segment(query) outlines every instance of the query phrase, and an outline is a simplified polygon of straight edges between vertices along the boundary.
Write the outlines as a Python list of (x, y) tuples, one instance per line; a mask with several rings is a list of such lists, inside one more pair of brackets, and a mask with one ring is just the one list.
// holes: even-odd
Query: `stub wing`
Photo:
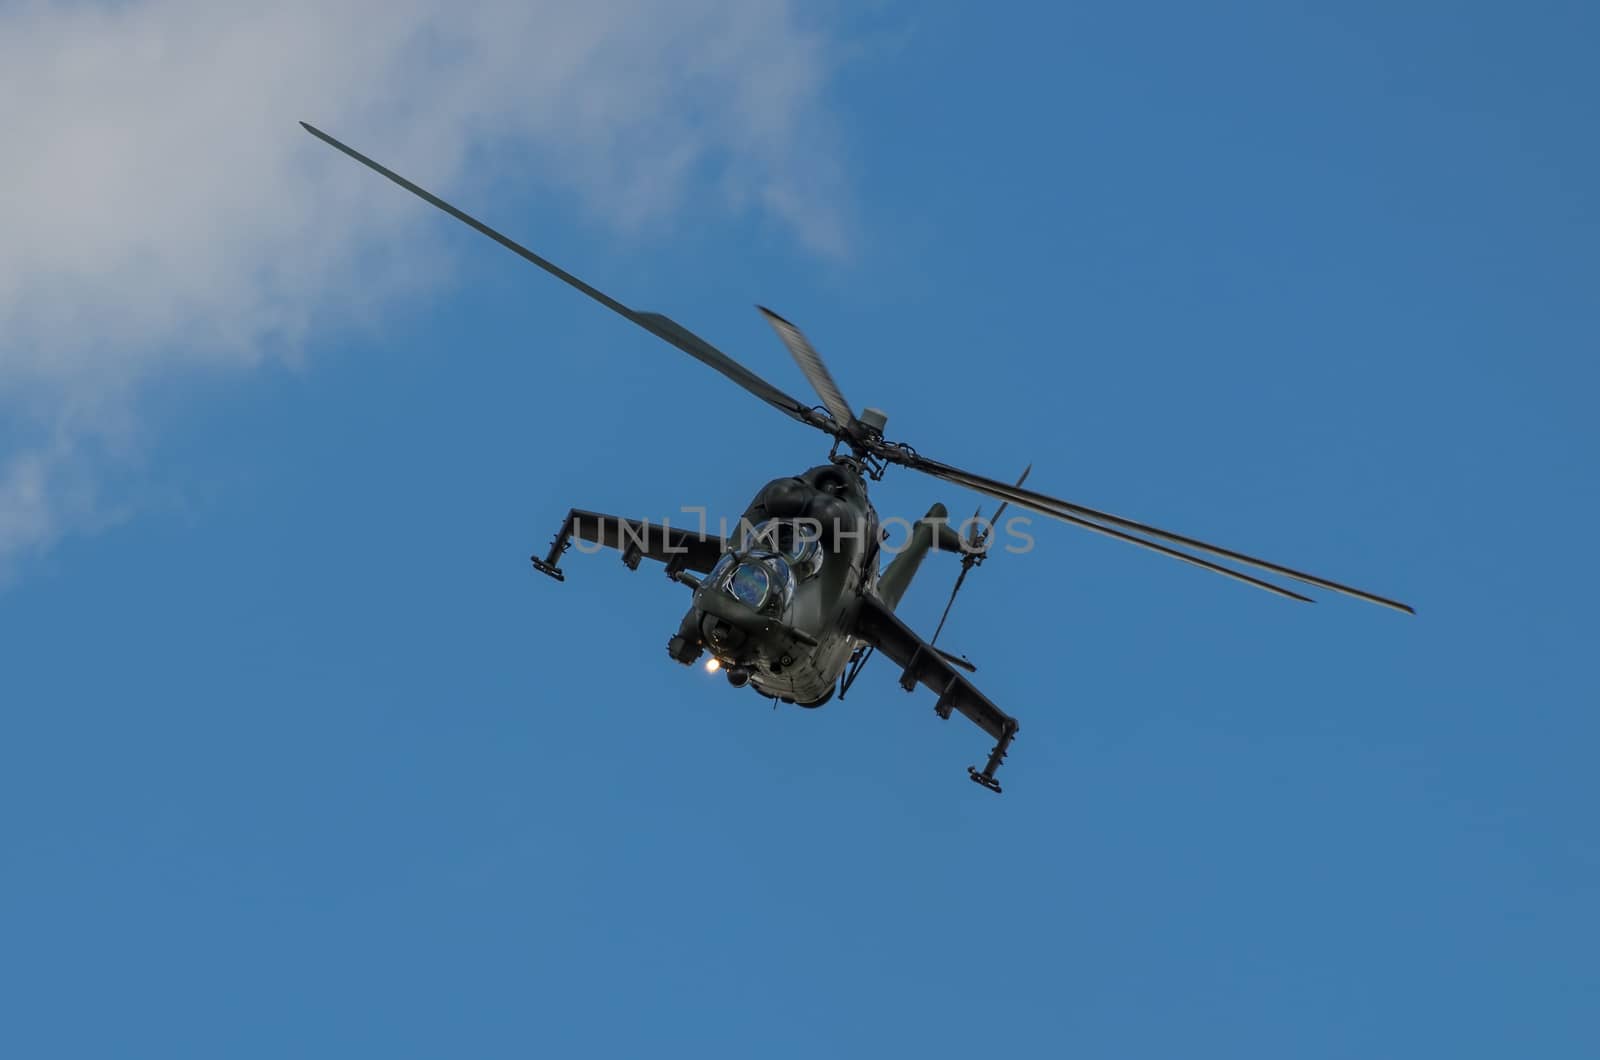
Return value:
[(996, 792), (1001, 788), (994, 775), (1018, 729), (1018, 723), (986, 697), (936, 649), (910, 629), (896, 614), (873, 595), (862, 596), (851, 632), (901, 667), (900, 683), (905, 690), (912, 691), (920, 683), (938, 694), (935, 711), (942, 718), (947, 719), (958, 711), (998, 741), (982, 771), (969, 766), (969, 774), (974, 781)]
[(709, 572), (727, 547), (721, 536), (663, 523), (656, 523), (572, 508), (555, 537), (546, 558), (530, 557), (535, 568), (559, 580), (565, 579), (558, 565), (560, 558), (575, 540), (588, 542), (600, 548), (610, 548), (619, 551), (625, 564), (636, 570), (640, 559), (647, 558), (666, 564), (670, 572), (683, 571)]

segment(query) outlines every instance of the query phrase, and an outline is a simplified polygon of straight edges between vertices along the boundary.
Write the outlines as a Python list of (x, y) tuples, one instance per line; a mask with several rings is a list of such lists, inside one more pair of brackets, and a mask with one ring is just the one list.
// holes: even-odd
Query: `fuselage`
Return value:
[(860, 473), (848, 463), (831, 463), (767, 483), (746, 508), (729, 550), (696, 591), (695, 606), (685, 620), (736, 683), (747, 683), (762, 695), (806, 706), (818, 706), (827, 701), (858, 643), (846, 633), (860, 595), (876, 587), (882, 530)]

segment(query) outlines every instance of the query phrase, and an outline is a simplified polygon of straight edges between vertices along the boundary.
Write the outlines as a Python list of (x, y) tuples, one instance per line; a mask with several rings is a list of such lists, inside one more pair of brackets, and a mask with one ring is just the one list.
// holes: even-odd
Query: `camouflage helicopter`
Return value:
[[(708, 669), (722, 669), (730, 683), (782, 702), (815, 708), (844, 695), (874, 651), (901, 667), (900, 684), (909, 693), (920, 683), (936, 693), (935, 713), (943, 720), (958, 711), (997, 741), (983, 768), (968, 767), (969, 778), (993, 792), (1002, 791), (995, 775), (1018, 730), (1018, 723), (967, 680), (973, 664), (933, 646), (966, 577), (992, 550), (992, 532), (1009, 504), (1157, 552), (1293, 600), (1311, 603), (1310, 597), (1217, 561), (1224, 560), (1406, 613), (1413, 608), (1383, 596), (1023, 487), (1028, 470), (1014, 484), (979, 475), (923, 456), (909, 445), (885, 439), (886, 414), (870, 407), (855, 415), (817, 351), (791, 322), (758, 306), (822, 401), (809, 406), (768, 382), (664, 314), (634, 310), (410, 181), (303, 121), (306, 131), (713, 369), (790, 418), (832, 438), (828, 462), (766, 484), (749, 504), (732, 536), (571, 508), (544, 557), (530, 557), (536, 570), (564, 581), (559, 559), (575, 540), (617, 550), (630, 570), (646, 558), (663, 564), (668, 577), (692, 589), (692, 604), (667, 644), (671, 659), (688, 666), (709, 651)], [(971, 519), (960, 532), (949, 525), (945, 506), (935, 504), (883, 568), (886, 534), (867, 492), (891, 465), (917, 470), (1001, 502), (989, 520)], [(929, 551), (952, 551), (961, 557), (960, 572), (933, 638), (924, 640), (895, 614), (896, 607)]]

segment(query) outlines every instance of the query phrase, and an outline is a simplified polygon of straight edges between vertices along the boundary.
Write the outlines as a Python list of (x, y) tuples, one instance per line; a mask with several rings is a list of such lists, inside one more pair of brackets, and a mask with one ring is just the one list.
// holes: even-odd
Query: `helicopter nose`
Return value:
[(702, 619), (702, 631), (708, 644), (720, 655), (727, 655), (735, 653), (748, 641), (748, 636), (743, 630), (724, 620), (711, 615), (705, 615)]

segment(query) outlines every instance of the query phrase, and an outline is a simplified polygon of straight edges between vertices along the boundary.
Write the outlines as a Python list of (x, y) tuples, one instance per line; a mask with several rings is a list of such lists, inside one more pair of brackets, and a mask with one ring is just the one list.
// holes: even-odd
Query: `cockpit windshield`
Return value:
[(822, 565), (823, 556), (820, 539), (820, 529), (813, 520), (770, 519), (746, 530), (740, 545), (741, 552), (753, 549), (771, 551), (782, 557), (800, 578), (807, 578), (818, 572)]
[(758, 547), (724, 554), (708, 575), (707, 582), (713, 588), (759, 612), (781, 616), (787, 613), (793, 600), (796, 586), (796, 578), (788, 562), (777, 552)]

